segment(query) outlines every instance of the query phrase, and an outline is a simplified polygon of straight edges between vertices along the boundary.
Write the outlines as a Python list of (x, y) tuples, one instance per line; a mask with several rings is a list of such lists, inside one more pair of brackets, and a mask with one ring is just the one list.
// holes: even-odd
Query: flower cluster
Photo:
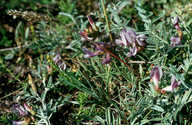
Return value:
[(178, 17), (177, 17), (173, 19), (172, 20), (172, 21), (174, 25), (174, 26), (178, 33), (178, 37), (171, 36), (170, 40), (171, 42), (171, 46), (174, 47), (177, 45), (180, 45), (181, 43), (182, 35), (182, 31), (179, 26), (179, 23), (180, 21)]
[[(47, 56), (48, 63), (52, 62), (53, 59), (53, 62), (57, 65), (59, 65), (57, 66), (61, 69), (59, 70), (65, 70), (67, 66), (65, 62), (61, 59), (60, 53), (59, 52), (55, 54), (57, 55), (52, 59), (50, 56), (51, 55), (47, 55)], [(51, 73), (53, 70), (50, 65), (48, 65), (46, 66), (48, 73)]]
[[(91, 45), (92, 47), (95, 51), (93, 53), (90, 49), (86, 48), (82, 48), (82, 51), (85, 53), (84, 58), (87, 58), (85, 59), (90, 58), (96, 56), (98, 56), (100, 54), (104, 54), (104, 56), (107, 55), (105, 56), (107, 57), (103, 57), (102, 65), (103, 64), (108, 64), (110, 62), (111, 58), (110, 59), (110, 54), (105, 52), (101, 47), (106, 48), (110, 48), (112, 46), (111, 42), (107, 44), (108, 43), (102, 42), (94, 42), (96, 43)], [(85, 30), (80, 32), (82, 42), (83, 41), (88, 41), (93, 40), (93, 36), (97, 36), (98, 35), (94, 35), (92, 34), (98, 33), (98, 28), (90, 16), (88, 15), (87, 17), (89, 22), (91, 26), (89, 26), (89, 29), (83, 29)]]
[(125, 28), (124, 28), (121, 33), (120, 35), (121, 39), (116, 39), (116, 44), (121, 45), (123, 45), (127, 47), (130, 46), (130, 50), (129, 48), (130, 52), (126, 55), (129, 57), (134, 56), (136, 56), (137, 52), (141, 49), (139, 48), (145, 46), (145, 45), (144, 41), (146, 40), (146, 36), (142, 34), (138, 35), (132, 30), (128, 30)]
[(50, 21), (51, 20), (53, 19), (46, 14), (38, 14), (37, 12), (29, 11), (25, 11), (23, 12), (15, 10), (11, 10), (7, 12), (8, 15), (12, 15), (14, 19), (18, 17), (22, 17), (24, 19), (28, 21), (36, 22), (42, 20), (46, 22)]
[(53, 60), (55, 64), (59, 65), (58, 66), (61, 70), (65, 70), (66, 69), (66, 65), (64, 61), (62, 60), (59, 52), (58, 52)]
[(35, 121), (34, 117), (32, 117), (36, 114), (34, 110), (32, 110), (32, 106), (30, 107), (26, 104), (28, 103), (24, 103), (24, 107), (19, 104), (13, 104), (12, 109), (13, 111), (18, 117), (23, 118), (25, 119), (21, 121), (12, 121), (12, 125), (28, 125), (31, 121), (31, 120)]
[[(162, 76), (163, 76), (163, 72), (161, 67), (159, 66), (155, 66), (151, 71), (150, 75), (151, 79), (154, 83), (154, 89), (157, 91), (159, 91), (159, 82)], [(174, 90), (174, 88), (175, 88), (181, 84), (181, 81), (177, 82), (176, 83), (176, 79), (175, 76), (172, 76), (171, 81), (171, 85), (168, 86), (162, 89), (160, 89), (160, 91), (162, 94), (168, 91), (170, 92)]]

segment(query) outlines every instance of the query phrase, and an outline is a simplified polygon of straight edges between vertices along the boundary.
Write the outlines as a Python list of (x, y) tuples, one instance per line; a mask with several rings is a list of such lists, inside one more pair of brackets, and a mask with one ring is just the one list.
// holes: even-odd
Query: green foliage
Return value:
[(12, 45), (13, 42), (12, 41), (11, 39), (10, 41), (6, 35), (5, 29), (3, 28), (1, 28), (1, 31), (0, 31), (3, 36), (0, 42), (0, 46), (8, 47)]
[(66, 0), (68, 1), (63, 2), (65, 1), (60, 1), (59, 4), (60, 11), (61, 11), (57, 17), (59, 21), (60, 20), (62, 23), (67, 24), (65, 23), (70, 23), (71, 20), (75, 21), (74, 17), (72, 16), (75, 16), (77, 13), (75, 9), (75, 6), (76, 2), (75, 1), (71, 2), (70, 0)]
[[(51, 11), (48, 6), (54, 5), (58, 6), (56, 15), (52, 15), (53, 20), (47, 23), (42, 21), (35, 24), (25, 24), (23, 21), (16, 24), (14, 42), (10, 40), (4, 28), (0, 31), (3, 35), (0, 45), (4, 47), (9, 47), (12, 49), (1, 50), (0, 71), (0, 79), (7, 78), (8, 84), (12, 84), (14, 88), (18, 88), (14, 93), (13, 103), (17, 102), (21, 103), (26, 102), (30, 104), (36, 112), (35, 119), (31, 124), (93, 124), (114, 125), (129, 124), (133, 125), (154, 124), (191, 124), (192, 100), (192, 55), (191, 38), (192, 26), (191, 13), (189, 11), (191, 4), (184, 0), (180, 0), (180, 4), (176, 1), (172, 1), (163, 0), (157, 1), (137, 0), (128, 2), (127, 0), (119, 1), (104, 1), (108, 17), (105, 17), (103, 7), (99, 7), (95, 12), (89, 14), (93, 19), (99, 31), (88, 36), (93, 38), (92, 42), (88, 41), (83, 42), (79, 36), (80, 31), (87, 32), (94, 32), (89, 21), (85, 19), (85, 15), (80, 15), (79, 2), (69, 0), (65, 1), (42, 0), (39, 5), (47, 5), (47, 11), (51, 16)], [(137, 35), (143, 35), (147, 36), (144, 47), (138, 48), (138, 54), (134, 57), (128, 57), (124, 54), (129, 52), (131, 47), (116, 45), (115, 41), (121, 37), (120, 34), (123, 28), (134, 30)], [(83, 58), (82, 48), (87, 48), (95, 52), (95, 49), (92, 43), (98, 43), (103, 41), (110, 46), (105, 48), (115, 55), (115, 56), (110, 55), (111, 59), (110, 63), (105, 66), (102, 62), (106, 56), (106, 52), (102, 50), (99, 55), (88, 59)], [(163, 77), (159, 79), (159, 90), (154, 90), (154, 83), (150, 79), (150, 71), (153, 69), (151, 64), (162, 67), (163, 73)], [(5, 112), (0, 119), (4, 124), (8, 124), (12, 120), (23, 120), (23, 118), (18, 118), (11, 112)], [(168, 86), (172, 83), (171, 76), (175, 76), (177, 82), (182, 82), (170, 92), (163, 93), (162, 89)], [(19, 2), (26, 3), (35, 10), (37, 9), (33, 2), (29, 2), (24, 0), (17, 0), (15, 5), (11, 5), (11, 2), (6, 4), (10, 10), (17, 6)], [(178, 36), (178, 32), (170, 18), (178, 16), (180, 20), (179, 25), (182, 32), (182, 36)], [(171, 46), (170, 36), (177, 36), (181, 37), (181, 44), (174, 47)], [(109, 43), (110, 39), (109, 34), (111, 34), (114, 43)], [(107, 27), (106, 18), (109, 20), (110, 29)], [(67, 66), (63, 70), (60, 64)], [(124, 61), (129, 67), (120, 62)], [(30, 78), (28, 74), (31, 74), (32, 80)], [(116, 56), (120, 59), (112, 58)], [(4, 1), (0, 3), (5, 5)], [(0, 97), (1, 100), (7, 96), (4, 97)]]
[(1, 124), (11, 125), (10, 121), (12, 121), (12, 119), (16, 119), (18, 117), (13, 114), (14, 115), (3, 114), (5, 115), (1, 115), (0, 120)]

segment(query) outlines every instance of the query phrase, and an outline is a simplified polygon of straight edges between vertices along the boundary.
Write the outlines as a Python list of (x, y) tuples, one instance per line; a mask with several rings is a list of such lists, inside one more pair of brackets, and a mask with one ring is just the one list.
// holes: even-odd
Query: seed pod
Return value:
[(35, 84), (33, 82), (32, 78), (30, 74), (28, 74), (28, 81), (31, 86), (32, 90), (36, 93), (37, 93), (37, 90)]

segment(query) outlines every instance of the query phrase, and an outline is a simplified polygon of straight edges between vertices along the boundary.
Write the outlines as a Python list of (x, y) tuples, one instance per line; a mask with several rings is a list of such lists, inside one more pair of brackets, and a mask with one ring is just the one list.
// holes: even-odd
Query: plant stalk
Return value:
[(112, 35), (110, 30), (110, 26), (107, 15), (105, 5), (104, 6), (104, 2), (105, 1), (101, 0), (101, 3), (103, 8), (104, 14), (106, 21), (109, 33), (111, 43), (112, 41), (113, 43), (113, 40)]

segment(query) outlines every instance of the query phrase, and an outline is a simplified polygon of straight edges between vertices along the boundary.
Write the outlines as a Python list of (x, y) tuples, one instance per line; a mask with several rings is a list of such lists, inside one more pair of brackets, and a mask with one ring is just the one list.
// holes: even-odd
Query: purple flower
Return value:
[(137, 34), (132, 30), (128, 30), (124, 28), (122, 32), (123, 32), (125, 36), (127, 41), (128, 41), (128, 43), (132, 44), (136, 42), (136, 40)]
[[(125, 28), (124, 28), (121, 33), (121, 35), (120, 33), (121, 39), (116, 39), (116, 44), (121, 45), (123, 45), (127, 47), (127, 46), (132, 45), (133, 47), (134, 48), (130, 48), (130, 53), (128, 54), (129, 58), (131, 56), (135, 56), (138, 50), (138, 48), (136, 47), (141, 46), (145, 46), (145, 45), (144, 41), (146, 40), (146, 36), (143, 34), (138, 35), (132, 30), (128, 30)], [(135, 43), (137, 42), (138, 44)]]
[(58, 52), (53, 60), (55, 63), (56, 65), (58, 63), (61, 58), (60, 55), (60, 53)]
[(122, 39), (116, 39), (116, 44), (121, 45), (128, 46), (129, 44), (126, 39), (124, 33), (122, 33), (120, 34), (121, 38)]
[(105, 60), (101, 63), (103, 64), (108, 64), (111, 60), (109, 52), (108, 54), (107, 52)]
[(131, 44), (135, 43), (136, 39), (136, 35), (137, 36), (135, 32), (132, 30), (128, 30), (125, 28), (124, 28), (121, 33), (121, 35), (120, 33), (121, 39), (116, 39), (116, 44), (120, 45), (129, 46)]
[(23, 120), (24, 121), (12, 121), (12, 125), (27, 125), (27, 122)]
[(67, 66), (66, 65), (64, 61), (60, 60), (59, 59), (58, 66), (61, 70), (65, 70)]
[(183, 35), (181, 28), (180, 30), (179, 23), (180, 21), (178, 17), (176, 17), (172, 19), (172, 21), (174, 25), (174, 26), (176, 29), (178, 33), (178, 35), (180, 38), (181, 39)]
[(19, 117), (24, 117), (28, 115), (28, 113), (26, 109), (22, 106), (19, 104), (13, 104), (12, 109), (15, 114)]
[(127, 55), (128, 57), (135, 56), (136, 56), (137, 52), (137, 46), (136, 48), (135, 44), (133, 44), (133, 48), (130, 47), (130, 51)]
[(171, 36), (170, 40), (171, 42), (171, 46), (174, 47), (177, 45), (180, 45), (181, 43), (181, 39), (179, 37), (175, 37)]
[(37, 114), (36, 113), (33, 109), (32, 111), (32, 105), (30, 108), (27, 103), (24, 103), (24, 105), (25, 109), (33, 115)]
[(89, 58), (99, 55), (100, 50), (93, 52), (90, 50), (86, 48), (81, 49), (86, 53), (84, 56), (84, 58)]
[(180, 29), (179, 24), (180, 21), (178, 15), (176, 18), (175, 16), (172, 20), (172, 21), (174, 25), (174, 26), (177, 30)]
[(47, 65), (46, 67), (49, 73), (50, 71), (51, 73), (51, 69), (50, 65)]
[(179, 23), (180, 21), (178, 16), (173, 18), (172, 17), (172, 21), (174, 25)]
[(163, 75), (162, 68), (160, 66), (156, 66), (152, 68), (154, 69), (151, 70), (150, 76), (153, 82), (154, 82), (154, 86), (155, 90), (158, 90), (159, 88), (159, 81)]
[(181, 81), (177, 82), (176, 83), (176, 79), (175, 76), (172, 76), (171, 81), (171, 85), (170, 85), (166, 87), (161, 90), (161, 93), (166, 93), (164, 92), (168, 91), (172, 92), (174, 89), (175, 88), (181, 84)]
[(141, 46), (145, 46), (144, 40), (145, 41), (146, 40), (146, 36), (143, 34), (141, 34), (137, 36), (136, 39), (137, 43)]
[(66, 65), (64, 61), (61, 59), (60, 54), (59, 52), (58, 52), (53, 60), (55, 63), (55, 64), (59, 65), (58, 66), (61, 70), (65, 70), (66, 69)]

